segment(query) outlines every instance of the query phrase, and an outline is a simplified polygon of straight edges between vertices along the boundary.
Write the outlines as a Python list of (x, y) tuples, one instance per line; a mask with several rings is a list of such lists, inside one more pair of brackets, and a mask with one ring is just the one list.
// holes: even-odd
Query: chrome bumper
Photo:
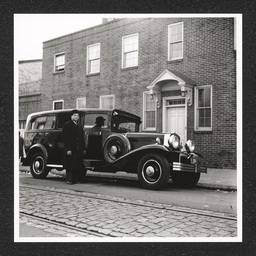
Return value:
[(186, 164), (177, 162), (173, 162), (173, 171), (182, 171), (186, 172), (201, 173), (207, 173), (207, 167), (203, 166), (201, 166), (190, 164)]

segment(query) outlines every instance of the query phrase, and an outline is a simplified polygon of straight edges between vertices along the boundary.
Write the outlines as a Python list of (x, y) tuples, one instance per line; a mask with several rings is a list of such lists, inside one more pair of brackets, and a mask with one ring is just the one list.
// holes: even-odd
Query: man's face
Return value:
[(73, 121), (77, 122), (79, 119), (79, 115), (80, 114), (76, 113), (72, 115), (71, 118)]

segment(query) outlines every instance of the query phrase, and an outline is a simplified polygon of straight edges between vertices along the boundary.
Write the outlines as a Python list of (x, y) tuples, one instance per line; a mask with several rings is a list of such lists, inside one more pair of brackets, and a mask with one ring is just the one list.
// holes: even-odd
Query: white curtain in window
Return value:
[(60, 55), (56, 56), (56, 66), (61, 66), (65, 64), (65, 55), (63, 54), (64, 55)]
[(99, 59), (100, 57), (100, 45), (94, 45), (96, 46), (91, 46), (87, 49), (89, 49), (89, 60)]
[(78, 98), (77, 101), (77, 108), (86, 108), (86, 98)]
[(106, 109), (113, 109), (114, 107), (114, 97), (112, 96), (104, 96), (100, 98), (100, 107)]
[(145, 99), (144, 97), (145, 103), (145, 128), (155, 128), (156, 120), (155, 121), (156, 115), (156, 103), (154, 99), (151, 99), (151, 95), (149, 94), (145, 94)]

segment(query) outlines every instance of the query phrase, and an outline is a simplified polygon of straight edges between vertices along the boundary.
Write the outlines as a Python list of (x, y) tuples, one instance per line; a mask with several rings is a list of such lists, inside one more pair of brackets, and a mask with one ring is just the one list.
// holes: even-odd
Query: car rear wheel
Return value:
[(105, 161), (109, 163), (114, 161), (124, 155), (130, 151), (130, 143), (128, 139), (124, 135), (120, 134), (116, 134), (114, 135), (110, 135), (106, 140), (103, 147), (103, 152)]
[(139, 161), (137, 172), (139, 181), (145, 189), (157, 190), (161, 189), (167, 184), (170, 177), (170, 165), (165, 157), (161, 155), (155, 154), (150, 154), (145, 156)]
[(171, 176), (173, 181), (174, 185), (181, 187), (195, 187), (198, 182), (200, 178), (200, 173), (196, 173), (182, 172), (173, 172)]
[(38, 152), (33, 155), (30, 165), (30, 169), (31, 173), (34, 178), (46, 178), (50, 170), (50, 168), (46, 167), (46, 160), (44, 154), (40, 152)]

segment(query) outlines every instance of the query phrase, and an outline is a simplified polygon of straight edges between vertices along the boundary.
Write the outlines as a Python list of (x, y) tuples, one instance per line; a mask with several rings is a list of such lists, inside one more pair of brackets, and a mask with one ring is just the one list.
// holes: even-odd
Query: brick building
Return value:
[(180, 135), (183, 142), (190, 138), (196, 142), (197, 151), (201, 152), (205, 155), (209, 167), (221, 167), (236, 168), (236, 54), (234, 34), (234, 18), (134, 18), (130, 19), (118, 19), (110, 21), (105, 21), (100, 25), (51, 40), (44, 42), (43, 47), (42, 94), (42, 110), (65, 108), (117, 108), (129, 111), (142, 117), (142, 131), (170, 132), (175, 131)]
[(19, 61), (18, 65), (19, 73), (19, 130), (23, 133), (25, 126), (27, 115), (33, 112), (41, 111), (41, 93), (42, 71), (42, 62), (41, 58), (36, 60), (31, 60)]

